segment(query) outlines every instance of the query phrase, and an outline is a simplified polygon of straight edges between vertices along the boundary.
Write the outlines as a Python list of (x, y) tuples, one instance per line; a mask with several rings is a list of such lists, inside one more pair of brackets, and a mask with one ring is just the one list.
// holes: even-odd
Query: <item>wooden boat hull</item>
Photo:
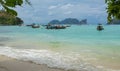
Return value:
[(47, 26), (46, 29), (65, 29), (67, 27), (63, 26)]

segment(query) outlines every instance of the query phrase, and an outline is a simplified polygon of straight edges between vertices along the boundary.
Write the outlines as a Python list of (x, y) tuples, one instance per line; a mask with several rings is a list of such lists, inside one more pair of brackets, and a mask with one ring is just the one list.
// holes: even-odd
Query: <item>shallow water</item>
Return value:
[(116, 25), (108, 25), (104, 26), (105, 30), (101, 31), (97, 31), (96, 28), (96, 26), (88, 25), (84, 25), (86, 26), (72, 26), (66, 29), (62, 30), (50, 30), (44, 29), (44, 27), (38, 29), (34, 29), (29, 27), (7, 26), (0, 26), (0, 44), (2, 44), (0, 53), (1, 54), (15, 58), (22, 60), (26, 60), (32, 61), (38, 64), (46, 64), (51, 67), (54, 67), (68, 69), (82, 70), (89, 71), (101, 71), (120, 70), (120, 43), (120, 26)]

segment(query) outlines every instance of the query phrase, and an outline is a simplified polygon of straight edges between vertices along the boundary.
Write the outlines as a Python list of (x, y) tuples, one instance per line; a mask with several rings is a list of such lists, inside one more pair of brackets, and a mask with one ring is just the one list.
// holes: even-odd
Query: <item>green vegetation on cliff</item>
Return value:
[(15, 16), (8, 13), (3, 10), (1, 10), (0, 13), (0, 25), (19, 25), (23, 24), (23, 20), (22, 20), (18, 17)]

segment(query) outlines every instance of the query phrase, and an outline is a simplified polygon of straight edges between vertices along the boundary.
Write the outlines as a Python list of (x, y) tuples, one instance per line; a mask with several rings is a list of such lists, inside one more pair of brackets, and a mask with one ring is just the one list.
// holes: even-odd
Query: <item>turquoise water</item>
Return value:
[[(1, 50), (0, 54), (15, 58), (22, 60), (30, 60), (38, 64), (46, 64), (51, 67), (54, 67), (68, 69), (72, 69), (80, 71), (80, 70), (91, 71), (101, 71), (120, 70), (120, 26), (116, 25), (106, 25), (104, 26), (105, 30), (101, 31), (97, 31), (96, 28), (96, 26), (90, 25), (87, 25), (83, 26), (72, 26), (62, 30), (50, 30), (44, 29), (44, 27), (38, 28), (40, 29), (35, 29), (28, 27), (8, 26), (1, 26), (0, 29), (0, 46)], [(19, 52), (19, 56), (17, 55)], [(37, 58), (36, 56), (37, 54)]]

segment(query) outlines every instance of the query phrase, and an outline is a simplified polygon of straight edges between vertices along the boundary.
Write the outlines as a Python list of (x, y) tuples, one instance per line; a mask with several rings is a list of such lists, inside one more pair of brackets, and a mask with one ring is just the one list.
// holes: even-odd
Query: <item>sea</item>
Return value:
[(51, 29), (44, 29), (46, 28), (42, 26), (39, 28), (33, 28), (25, 26), (20, 26), (22, 27), (16, 26), (0, 26), (0, 55), (5, 55), (5, 56), (19, 60), (25, 61), (30, 62), (28, 61), (38, 64), (45, 64), (49, 67), (54, 68), (58, 68), (66, 70), (77, 71), (120, 71), (120, 26), (118, 25), (103, 25), (104, 29), (105, 30), (99, 31), (96, 30), (97, 25), (82, 25), (78, 26), (72, 25), (74, 26), (68, 27), (65, 29), (57, 29), (59, 30)]

